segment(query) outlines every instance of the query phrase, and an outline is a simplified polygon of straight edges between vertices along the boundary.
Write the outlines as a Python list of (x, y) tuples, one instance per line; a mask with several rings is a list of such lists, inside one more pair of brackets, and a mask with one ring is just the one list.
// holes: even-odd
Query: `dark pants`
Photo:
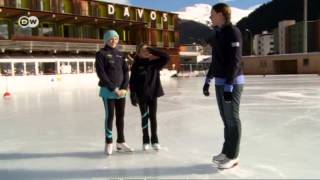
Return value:
[(113, 141), (112, 129), (113, 125), (114, 111), (116, 114), (116, 119), (117, 137), (117, 141), (118, 143), (122, 143), (125, 142), (124, 133), (124, 122), (125, 102), (125, 98), (117, 99), (111, 99), (103, 98), (103, 101), (105, 109), (105, 127), (106, 143), (112, 143)]
[(143, 140), (143, 144), (148, 144), (150, 143), (149, 132), (149, 121), (150, 119), (151, 133), (151, 142), (152, 144), (157, 143), (159, 143), (157, 133), (157, 121), (156, 117), (157, 109), (157, 98), (150, 100), (139, 100), (139, 106), (142, 118), (142, 122)]
[(239, 115), (240, 103), (241, 96), (243, 89), (243, 85), (235, 85), (233, 90), (232, 97), (232, 102), (227, 104), (224, 100), (224, 86), (222, 85), (217, 85), (215, 86), (216, 90), (216, 95), (217, 101), (219, 108), (220, 114), (224, 124), (224, 137), (225, 141), (223, 145), (222, 153), (226, 155), (228, 158), (232, 159), (237, 158), (239, 154), (239, 150), (241, 135), (241, 123)]

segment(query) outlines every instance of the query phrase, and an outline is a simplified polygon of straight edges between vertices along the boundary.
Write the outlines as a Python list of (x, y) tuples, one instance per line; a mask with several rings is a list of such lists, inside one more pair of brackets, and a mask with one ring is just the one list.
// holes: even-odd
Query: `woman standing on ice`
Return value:
[(210, 81), (214, 76), (215, 82), (216, 97), (219, 108), (220, 114), (224, 124), (224, 136), (225, 140), (222, 151), (219, 155), (213, 157), (213, 162), (218, 163), (220, 169), (226, 169), (231, 168), (239, 163), (239, 158), (238, 160), (241, 132), (241, 122), (239, 117), (240, 101), (245, 79), (243, 74), (242, 61), (241, 59), (242, 55), (242, 36), (240, 30), (231, 24), (231, 8), (227, 5), (223, 3), (218, 3), (212, 7), (210, 19), (211, 19), (214, 29), (214, 33), (206, 40), (212, 46), (212, 60), (209, 71), (208, 71), (203, 89), (204, 96), (209, 96), (209, 91)]
[(143, 145), (143, 150), (150, 150), (149, 125), (149, 121), (150, 119), (151, 137), (151, 142), (153, 150), (160, 150), (160, 146), (157, 134), (157, 119), (156, 115), (157, 111), (157, 98), (163, 96), (164, 94), (160, 79), (160, 70), (167, 64), (169, 60), (169, 56), (165, 53), (156, 49), (149, 47), (145, 44), (140, 44), (142, 45), (137, 46), (136, 56), (133, 64), (131, 69), (130, 88), (130, 95), (131, 101), (133, 106), (137, 106), (138, 103), (142, 118)]
[(96, 53), (96, 58), (95, 65), (97, 74), (99, 78), (100, 94), (99, 94), (103, 101), (105, 110), (105, 152), (107, 155), (111, 155), (113, 150), (113, 136), (112, 131), (114, 112), (116, 115), (117, 139), (116, 149), (120, 151), (131, 152), (134, 150), (125, 143), (124, 130), (125, 99), (129, 82), (128, 66), (126, 62), (122, 53), (116, 49), (119, 41), (119, 36), (117, 32), (113, 30), (108, 30), (104, 35), (105, 47)]

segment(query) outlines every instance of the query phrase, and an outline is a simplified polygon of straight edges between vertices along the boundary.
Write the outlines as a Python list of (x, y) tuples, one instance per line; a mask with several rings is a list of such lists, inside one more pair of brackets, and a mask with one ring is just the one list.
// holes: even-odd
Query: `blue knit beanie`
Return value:
[(114, 30), (109, 30), (104, 33), (104, 38), (103, 36), (104, 43), (105, 43), (111, 39), (115, 37), (118, 37), (119, 39), (119, 37), (118, 33)]

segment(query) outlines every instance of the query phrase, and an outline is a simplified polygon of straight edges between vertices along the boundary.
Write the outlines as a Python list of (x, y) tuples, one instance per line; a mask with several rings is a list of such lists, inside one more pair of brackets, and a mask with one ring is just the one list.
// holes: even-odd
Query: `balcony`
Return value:
[(85, 16), (89, 16), (89, 11), (87, 9), (83, 9), (81, 10), (80, 11), (80, 15)]
[(170, 45), (167, 47), (171, 48), (175, 48), (175, 44), (176, 43), (172, 42), (167, 43)]
[(162, 42), (157, 42), (156, 45), (157, 47), (162, 48), (164, 47), (164, 43)]
[[(0, 48), (2, 51), (7, 50), (15, 50), (38, 51), (72, 51), (77, 52), (81, 51), (86, 52), (95, 52), (104, 47), (103, 41), (96, 39), (74, 38), (53, 37), (33, 36), (20, 36), (14, 35), (11, 40), (0, 40)], [(134, 52), (136, 47), (135, 45), (119, 45), (118, 48), (120, 51), (127, 52)]]
[(163, 24), (161, 23), (157, 23), (156, 26), (157, 29), (163, 29)]
[(174, 31), (174, 25), (168, 25), (168, 30), (173, 31)]

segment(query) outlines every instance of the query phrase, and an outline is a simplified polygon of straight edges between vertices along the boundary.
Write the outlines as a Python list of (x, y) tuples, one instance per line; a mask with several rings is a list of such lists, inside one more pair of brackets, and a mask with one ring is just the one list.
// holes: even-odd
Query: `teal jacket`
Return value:
[(114, 91), (110, 91), (109, 89), (105, 87), (101, 87), (100, 89), (99, 96), (103, 98), (112, 99), (119, 99), (124, 98), (127, 96), (121, 97), (117, 96), (117, 95)]

